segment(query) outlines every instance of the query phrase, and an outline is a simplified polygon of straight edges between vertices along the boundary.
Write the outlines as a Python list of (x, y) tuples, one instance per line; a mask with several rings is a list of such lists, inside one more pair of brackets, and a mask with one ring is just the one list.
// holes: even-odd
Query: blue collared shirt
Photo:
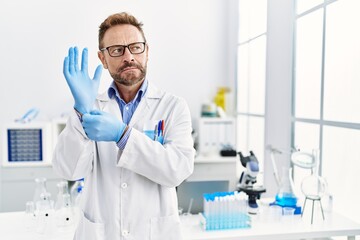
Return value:
[[(119, 109), (122, 115), (123, 122), (128, 125), (136, 109), (146, 92), (148, 84), (148, 80), (147, 82), (146, 78), (138, 91), (135, 96), (133, 100), (128, 103), (127, 103), (121, 98), (119, 93), (114, 82), (112, 82), (112, 83), (108, 90), (108, 95), (110, 99), (116, 98), (115, 99), (119, 105)], [(123, 136), (116, 145), (123, 151), (127, 142), (131, 132), (131, 128), (129, 127), (125, 134)]]

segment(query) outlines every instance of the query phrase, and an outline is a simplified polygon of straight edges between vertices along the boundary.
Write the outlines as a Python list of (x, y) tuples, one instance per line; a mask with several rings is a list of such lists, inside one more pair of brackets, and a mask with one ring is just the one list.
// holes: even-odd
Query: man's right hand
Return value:
[(88, 72), (88, 52), (87, 48), (83, 48), (82, 56), (81, 69), (79, 69), (78, 64), (78, 55), (79, 55), (77, 47), (72, 47), (69, 49), (68, 56), (64, 58), (63, 73), (69, 86), (75, 102), (74, 108), (82, 114), (89, 113), (92, 109), (95, 100), (97, 95), (102, 71), (102, 65), (98, 66), (95, 71), (94, 78), (90, 79)]

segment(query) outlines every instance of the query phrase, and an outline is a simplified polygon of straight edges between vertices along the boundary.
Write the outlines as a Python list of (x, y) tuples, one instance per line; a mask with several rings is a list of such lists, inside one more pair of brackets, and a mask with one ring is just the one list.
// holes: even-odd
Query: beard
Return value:
[[(118, 69), (117, 70), (114, 74), (114, 72), (110, 72), (111, 77), (112, 77), (115, 82), (126, 86), (130, 86), (134, 85), (139, 82), (140, 82), (144, 79), (146, 75), (147, 66), (146, 63), (144, 67), (139, 64), (135, 63), (129, 63), (127, 62)], [(128, 67), (134, 67), (140, 71), (140, 75), (137, 76), (137, 74), (135, 72), (131, 71), (129, 73), (125, 73), (125, 75), (123, 78), (121, 75), (122, 71)]]

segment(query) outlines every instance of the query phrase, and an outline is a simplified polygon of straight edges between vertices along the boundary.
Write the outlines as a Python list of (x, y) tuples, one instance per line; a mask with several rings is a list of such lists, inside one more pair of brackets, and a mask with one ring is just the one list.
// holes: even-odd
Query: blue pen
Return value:
[(162, 120), (159, 121), (157, 127), (158, 125), (158, 130), (157, 135), (159, 136), (161, 134), (162, 124)]

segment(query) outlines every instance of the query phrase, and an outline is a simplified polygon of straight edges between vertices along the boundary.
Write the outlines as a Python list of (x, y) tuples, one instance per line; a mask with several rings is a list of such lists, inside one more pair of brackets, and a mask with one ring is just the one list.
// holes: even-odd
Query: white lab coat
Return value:
[[(53, 166), (56, 172), (65, 179), (72, 180), (85, 178), (85, 184), (81, 201), (82, 214), (74, 239), (79, 240), (117, 240), (121, 239), (146, 240), (173, 240), (182, 239), (178, 210), (177, 197), (175, 188), (193, 172), (194, 158), (195, 152), (191, 135), (192, 130), (190, 113), (187, 104), (183, 99), (159, 90), (149, 82), (148, 88), (145, 95), (139, 104), (129, 124), (132, 130), (124, 151), (119, 150), (115, 142), (95, 142), (88, 139), (78, 118), (75, 113), (70, 116), (65, 128), (60, 135), (53, 156)], [(143, 133), (143, 127), (146, 121), (165, 119), (164, 141), (163, 145), (151, 139)], [(109, 98), (107, 92), (98, 96), (95, 104), (96, 108), (113, 114), (120, 119), (122, 118), (117, 102)]]

